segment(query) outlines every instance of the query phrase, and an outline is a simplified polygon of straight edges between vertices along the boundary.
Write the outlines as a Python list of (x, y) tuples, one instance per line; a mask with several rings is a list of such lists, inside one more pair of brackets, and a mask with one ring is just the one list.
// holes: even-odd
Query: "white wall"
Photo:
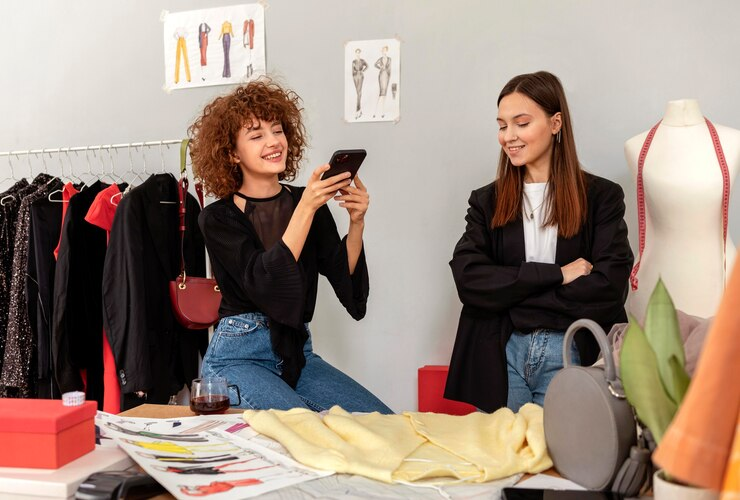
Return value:
[[(373, 198), (365, 232), (372, 292), (366, 319), (357, 324), (345, 314), (324, 283), (312, 328), (317, 352), (373, 390), (395, 410), (416, 408), (416, 369), (422, 365), (448, 363), (460, 308), (447, 262), (462, 230), (468, 192), (494, 178), (497, 155), (495, 100), (502, 85), (514, 75), (546, 68), (561, 77), (569, 97), (581, 161), (589, 171), (619, 181), (627, 192), (628, 216), (634, 246), (636, 225), (634, 188), (622, 154), (624, 140), (652, 126), (661, 116), (668, 99), (698, 98), (705, 114), (716, 123), (740, 129), (739, 4), (731, 0), (710, 2), (621, 0), (497, 1), (454, 0), (271, 0), (266, 3), (267, 68), (303, 96), (312, 145), (299, 182), (336, 148), (365, 147), (369, 154), (361, 174)], [(0, 151), (179, 138), (205, 103), (228, 87), (213, 87), (166, 93), (160, 89), (164, 81), (161, 10), (180, 11), (239, 3), (232, 0), (73, 0), (5, 0), (0, 3), (2, 62), (0, 69)], [(345, 41), (394, 37), (402, 39), (402, 106), (400, 123), (345, 124), (342, 119), (343, 45)], [(737, 188), (731, 205), (730, 234), (740, 234)], [(333, 208), (340, 228), (346, 228), (346, 215)], [(166, 154), (172, 172), (177, 170), (174, 150)], [(56, 161), (46, 167), (55, 174)]]

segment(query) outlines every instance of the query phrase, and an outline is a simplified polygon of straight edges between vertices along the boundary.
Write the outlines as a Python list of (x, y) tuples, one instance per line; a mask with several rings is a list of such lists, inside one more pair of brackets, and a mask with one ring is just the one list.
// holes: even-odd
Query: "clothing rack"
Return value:
[(67, 147), (47, 148), (27, 150), (10, 151), (0, 152), (0, 157), (30, 155), (49, 154), (54, 153), (59, 154), (73, 152), (82, 152), (117, 149), (126, 148), (151, 147), (179, 144), (183, 141), (180, 139), (174, 140), (167, 140), (114, 144), (110, 144), (83, 146)]
[[(40, 159), (43, 163), (42, 171), (49, 172), (46, 161), (47, 155), (50, 160), (56, 154), (60, 164), (60, 174), (65, 177), (65, 167), (62, 159), (66, 157), (69, 164), (70, 173), (73, 177), (77, 177), (72, 166), (71, 153), (83, 153), (83, 157), (87, 159), (87, 175), (95, 175), (91, 166), (89, 152), (92, 152), (94, 156), (99, 156), (101, 162), (105, 161), (102, 152), (106, 152), (111, 165), (108, 171), (102, 162), (99, 174), (110, 176), (116, 170), (114, 157), (119, 158), (118, 150), (127, 149), (129, 167), (126, 173), (137, 177), (145, 172), (137, 172), (134, 168), (134, 161), (132, 157), (132, 149), (142, 153), (147, 148), (159, 147), (162, 166), (160, 171), (165, 172), (164, 145), (169, 150), (171, 145), (184, 143), (183, 139), (173, 139), (171, 140), (146, 141), (126, 143), (48, 148), (8, 151), (0, 152), (0, 159), (5, 158), (8, 164), (10, 174), (0, 182), (16, 179), (16, 174), (14, 170), (13, 157), (17, 160), (24, 156), (27, 160), (30, 175), (34, 176), (34, 169), (31, 163), (31, 158)], [(97, 155), (97, 151), (102, 154)]]

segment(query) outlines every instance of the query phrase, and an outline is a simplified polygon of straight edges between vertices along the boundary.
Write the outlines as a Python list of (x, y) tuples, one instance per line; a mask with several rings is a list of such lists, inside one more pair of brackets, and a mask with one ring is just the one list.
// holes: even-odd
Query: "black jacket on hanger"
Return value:
[(27, 283), (28, 311), (31, 328), (36, 334), (37, 382), (37, 398), (59, 398), (60, 394), (53, 380), (51, 346), (51, 333), (54, 281), (56, 262), (54, 251), (60, 238), (62, 219), (62, 203), (50, 201), (47, 196), (34, 202), (31, 206), (31, 229), (30, 233)]
[[(198, 352), (203, 353), (207, 345), (207, 331), (187, 330), (175, 321), (169, 297), (169, 282), (175, 279), (180, 269), (180, 243), (178, 229), (178, 204), (177, 181), (171, 174), (157, 174), (129, 192), (119, 203), (111, 231), (103, 278), (103, 305), (104, 325), (115, 359), (124, 400), (127, 394), (146, 391), (148, 403), (167, 403), (169, 398), (198, 375)], [(205, 276), (205, 249), (202, 236), (197, 224), (200, 208), (194, 197), (188, 194), (186, 207), (185, 258), (187, 275)]]
[(63, 221), (61, 241), (55, 271), (52, 334), (52, 350), (56, 380), (62, 392), (81, 391), (85, 388), (80, 371), (86, 369), (86, 392), (88, 400), (96, 400), (101, 411), (103, 400), (103, 361), (102, 338), (103, 333), (101, 287), (107, 240), (106, 231), (85, 221), (85, 217), (97, 194), (109, 185), (98, 181), (71, 198)]

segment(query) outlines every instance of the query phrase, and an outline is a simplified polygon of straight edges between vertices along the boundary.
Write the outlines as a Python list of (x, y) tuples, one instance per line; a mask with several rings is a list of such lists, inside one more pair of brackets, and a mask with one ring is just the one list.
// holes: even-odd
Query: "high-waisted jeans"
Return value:
[[(563, 346), (564, 332), (552, 330), (538, 330), (531, 333), (524, 334), (514, 331), (506, 344), (506, 350), (508, 381), (508, 398), (507, 407), (516, 413), (525, 403), (532, 402), (542, 406), (547, 389), (553, 377), (563, 366)], [(572, 364), (579, 365), (581, 360), (574, 341), (570, 349)]]
[(326, 410), (337, 404), (349, 412), (367, 412), (394, 413), (385, 404), (357, 382), (325, 361), (313, 352), (310, 332), (304, 347), (306, 362), (295, 389), (291, 388), (280, 376), (282, 361), (273, 354), (267, 316), (260, 313), (246, 313), (221, 319), (215, 331), (204, 358), (201, 373), (203, 377), (211, 375), (225, 377), (229, 384), (237, 384), (242, 403), (238, 405), (237, 394), (233, 387), (229, 389), (232, 406), (255, 409), (289, 409), (297, 407), (308, 408), (315, 411)]

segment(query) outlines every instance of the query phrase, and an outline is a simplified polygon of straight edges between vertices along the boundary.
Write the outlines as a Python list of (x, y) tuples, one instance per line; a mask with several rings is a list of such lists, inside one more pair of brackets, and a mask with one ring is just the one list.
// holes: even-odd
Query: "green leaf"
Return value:
[(635, 409), (638, 417), (651, 431), (655, 439), (659, 444), (678, 407), (663, 389), (656, 357), (647, 339), (645, 333), (632, 316), (630, 321), (620, 353), (620, 374), (627, 398)]
[(672, 385), (677, 391), (678, 402), (679, 406), (688, 389), (690, 382), (690, 378), (683, 366), (683, 364), (678, 361), (674, 355), (669, 358), (669, 369), (671, 373)]
[[(675, 374), (677, 370), (684, 370), (685, 356), (676, 313), (674, 305), (663, 282), (659, 279), (648, 302), (645, 320), (644, 333), (656, 357), (661, 382), (665, 389), (668, 396), (676, 405), (680, 405), (686, 387), (682, 392), (681, 387), (675, 384), (688, 377), (684, 371), (683, 376)], [(677, 363), (676, 368), (671, 368), (669, 361), (674, 356)]]

